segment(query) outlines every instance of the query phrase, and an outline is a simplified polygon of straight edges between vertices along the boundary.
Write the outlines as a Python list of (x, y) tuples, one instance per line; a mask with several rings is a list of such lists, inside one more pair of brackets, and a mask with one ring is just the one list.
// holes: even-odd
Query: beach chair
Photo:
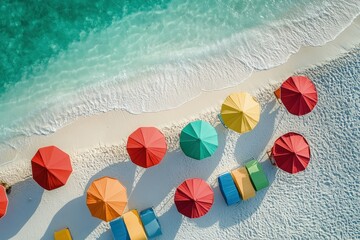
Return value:
[(245, 164), (245, 166), (249, 174), (250, 178), (251, 181), (256, 191), (258, 191), (265, 188), (269, 186), (269, 182), (265, 173), (262, 168), (261, 164), (257, 161), (255, 160), (251, 160)]
[(247, 200), (253, 197), (255, 197), (255, 190), (251, 182), (250, 177), (245, 167), (241, 167), (231, 171), (231, 173), (232, 177), (239, 192), (243, 200)]
[(114, 239), (115, 240), (130, 240), (130, 237), (123, 219), (121, 217), (110, 222), (110, 226)]
[(232, 177), (230, 173), (225, 173), (218, 177), (218, 181), (220, 190), (225, 201), (228, 206), (238, 203), (241, 199), (235, 184)]
[(271, 150), (268, 150), (266, 153), (271, 163), (271, 164), (275, 166), (276, 164), (274, 158), (272, 157)]
[(62, 229), (58, 231), (54, 232), (54, 240), (72, 240), (71, 232), (70, 232), (69, 228), (65, 228), (63, 229)]
[(157, 237), (161, 235), (162, 235), (161, 227), (157, 217), (154, 212), (153, 208), (149, 208), (140, 212), (140, 217), (147, 236), (149, 239)]
[(125, 224), (131, 240), (147, 240), (147, 237), (144, 228), (137, 210), (136, 211), (135, 209), (125, 213), (122, 215), (122, 219), (123, 219)]

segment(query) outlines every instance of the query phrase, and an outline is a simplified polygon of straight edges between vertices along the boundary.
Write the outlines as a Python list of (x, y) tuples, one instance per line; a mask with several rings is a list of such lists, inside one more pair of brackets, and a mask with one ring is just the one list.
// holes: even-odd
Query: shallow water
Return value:
[(117, 2), (101, 1), (97, 4), (91, 4), (86, 1), (55, 1), (45, 4), (34, 1), (8, 1), (1, 4), (0, 24), (2, 31), (0, 42), (1, 53), (0, 78), (0, 143), (19, 135), (46, 134), (55, 130), (80, 116), (117, 109), (124, 109), (134, 113), (162, 110), (175, 107), (193, 98), (203, 90), (213, 90), (237, 84), (247, 77), (255, 69), (264, 69), (281, 64), (292, 53), (297, 51), (302, 45), (320, 45), (331, 39), (350, 23), (359, 12), (357, 1), (343, 1), (309, 0), (305, 1), (287, 0), (267, 1), (259, 0), (253, 1), (215, 0), (187, 1), (173, 0), (155, 1), (122, 1)]

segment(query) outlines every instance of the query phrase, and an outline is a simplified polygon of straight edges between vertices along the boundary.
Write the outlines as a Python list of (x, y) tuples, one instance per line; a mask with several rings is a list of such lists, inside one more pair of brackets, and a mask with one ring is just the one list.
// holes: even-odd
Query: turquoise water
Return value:
[(0, 11), (0, 26), (2, 30), (0, 42), (1, 55), (0, 74), (2, 76), (0, 84), (0, 92), (4, 92), (19, 80), (30, 77), (45, 68), (50, 58), (61, 52), (66, 50), (71, 43), (85, 38), (92, 31), (100, 31), (108, 26), (113, 22), (133, 13), (141, 11), (149, 11), (153, 8), (164, 8), (168, 1), (131, 1), (131, 5), (126, 1), (97, 1), (94, 4), (89, 1), (14, 1), (2, 1)]
[[(117, 109), (125, 109), (135, 113), (171, 108), (189, 100), (198, 94), (205, 85), (209, 89), (217, 89), (236, 83), (235, 79), (227, 80), (223, 79), (231, 69), (226, 70), (222, 64), (229, 67), (231, 63), (243, 72), (237, 75), (239, 79), (253, 69), (259, 69), (279, 64), (302, 44), (318, 44), (330, 38), (351, 20), (354, 14), (342, 14), (352, 8), (356, 14), (358, 8), (355, 0), (336, 3), (324, 0), (197, 0), (75, 1), (27, 1), (2, 1), (0, 7), (0, 57), (0, 143), (14, 136), (38, 134), (47, 134), (70, 122), (77, 117)], [(337, 30), (328, 32), (326, 39), (314, 38), (309, 34), (322, 19)], [(293, 29), (291, 24), (295, 24), (307, 21), (304, 25)], [(220, 77), (213, 77), (223, 70), (227, 72)], [(212, 76), (204, 76), (198, 72), (212, 73)], [(139, 102), (134, 101), (134, 96), (142, 96)], [(335, 18), (334, 22), (327, 20), (328, 15)], [(174, 86), (184, 91), (174, 90)], [(349, 17), (342, 21), (340, 17)], [(283, 29), (281, 24), (288, 24)]]
[[(262, 0), (250, 1), (211, 0), (205, 1), (187, 1), (155, 0), (149, 1), (137, 0), (135, 1), (31, 1), (2, 1), (0, 12), (0, 26), (2, 30), (0, 41), (1, 56), (0, 69), (0, 92), (4, 92), (20, 80), (29, 78), (46, 69), (49, 59), (67, 50), (71, 43), (83, 41), (92, 33), (101, 31), (113, 23), (135, 14), (130, 20), (123, 20), (123, 25), (119, 26), (119, 34), (122, 33), (123, 47), (132, 40), (131, 36), (145, 30), (144, 37), (149, 34), (152, 39), (137, 39), (139, 44), (129, 50), (122, 49), (122, 56), (143, 57), (145, 51), (147, 56), (165, 46), (178, 50), (182, 48), (195, 47), (225, 38), (234, 33), (278, 18), (293, 8), (302, 8), (308, 1), (299, 2), (295, 0), (266, 1)], [(192, 32), (191, 27), (199, 30)]]

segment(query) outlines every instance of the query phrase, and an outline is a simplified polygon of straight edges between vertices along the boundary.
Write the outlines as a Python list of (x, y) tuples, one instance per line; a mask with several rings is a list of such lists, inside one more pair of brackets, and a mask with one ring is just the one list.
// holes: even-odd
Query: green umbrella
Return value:
[(180, 138), (180, 145), (183, 152), (189, 157), (199, 160), (206, 158), (212, 155), (216, 150), (218, 146), (218, 136), (216, 131), (214, 127), (207, 122), (199, 120), (190, 123), (184, 127), (181, 133)]

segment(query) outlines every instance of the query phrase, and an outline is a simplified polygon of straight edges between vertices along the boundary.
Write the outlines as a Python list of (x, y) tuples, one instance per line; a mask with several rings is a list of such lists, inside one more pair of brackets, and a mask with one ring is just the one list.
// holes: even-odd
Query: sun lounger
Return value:
[(124, 214), (122, 216), (123, 219), (129, 234), (131, 240), (147, 240), (147, 237), (145, 232), (140, 218), (137, 210), (132, 210), (128, 212), (127, 212)]
[(152, 208), (148, 208), (140, 212), (140, 217), (144, 227), (146, 234), (149, 239), (157, 237), (161, 235), (162, 233), (160, 224)]
[(232, 177), (239, 192), (243, 200), (246, 200), (255, 196), (255, 190), (252, 184), (248, 173), (245, 167), (241, 167), (232, 171), (231, 172)]
[(54, 240), (72, 240), (72, 238), (69, 228), (66, 228), (62, 229), (58, 231), (54, 232)]
[(261, 164), (259, 164), (259, 162), (255, 160), (253, 160), (246, 163), (245, 166), (250, 176), (251, 181), (256, 191), (258, 191), (265, 188), (269, 186), (269, 182), (265, 173), (262, 168)]
[(230, 173), (226, 173), (218, 177), (218, 179), (219, 187), (223, 197), (224, 197), (225, 201), (228, 206), (238, 203), (241, 200), (237, 189), (232, 177)]
[(130, 240), (130, 237), (123, 219), (121, 217), (110, 222), (110, 224), (111, 230), (113, 234), (114, 240)]

